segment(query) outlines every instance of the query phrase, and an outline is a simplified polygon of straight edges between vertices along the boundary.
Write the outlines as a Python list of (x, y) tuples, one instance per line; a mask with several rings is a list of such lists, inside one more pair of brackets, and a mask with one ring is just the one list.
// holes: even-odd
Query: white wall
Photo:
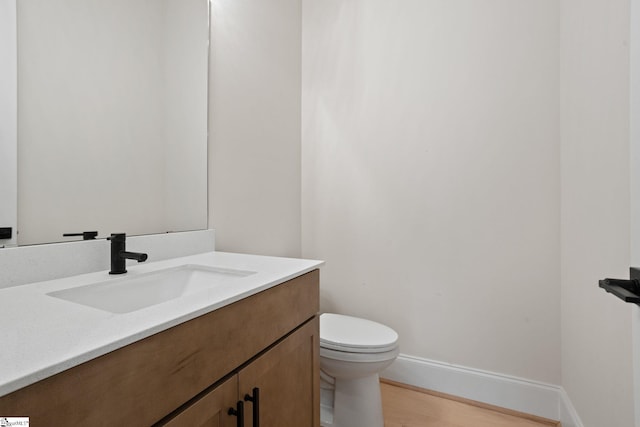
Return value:
[(246, 0), (213, 0), (210, 72), (209, 226), (216, 229), (216, 243), (219, 250), (275, 255), (300, 256), (300, 105), (301, 21), (300, 0), (275, 0), (266, 2)]
[(12, 239), (0, 239), (0, 248), (4, 245), (12, 245), (16, 244), (17, 210), (17, 77), (17, 51), (16, 28), (16, 5), (15, 0), (0, 0), (0, 227), (12, 227)]
[(549, 0), (407, 0), (400, 3), (377, 0), (303, 0), (303, 200), (303, 256), (327, 260), (321, 285), (322, 309), (362, 316), (389, 324), (400, 333), (402, 353), (552, 383), (560, 383), (559, 210), (558, 2)]
[(562, 383), (586, 426), (633, 426), (631, 307), (598, 288), (598, 279), (606, 277), (628, 278), (630, 240), (629, 169), (629, 0), (563, 0), (561, 4), (562, 136)]

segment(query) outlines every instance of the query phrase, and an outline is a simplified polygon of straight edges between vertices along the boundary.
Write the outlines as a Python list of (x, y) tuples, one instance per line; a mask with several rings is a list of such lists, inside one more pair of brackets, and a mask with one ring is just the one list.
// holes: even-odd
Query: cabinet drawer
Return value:
[(0, 414), (29, 416), (31, 426), (80, 425), (149, 425), (158, 421), (264, 349), (315, 315), (319, 309), (319, 274), (316, 270), (277, 286), (97, 358), (0, 398)]

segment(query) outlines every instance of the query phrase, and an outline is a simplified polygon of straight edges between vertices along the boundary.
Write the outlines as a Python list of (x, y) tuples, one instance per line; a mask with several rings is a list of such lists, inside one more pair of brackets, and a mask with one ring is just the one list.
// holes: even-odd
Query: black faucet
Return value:
[(147, 260), (148, 255), (144, 253), (128, 252), (126, 250), (126, 233), (112, 233), (110, 238), (106, 238), (111, 241), (111, 269), (109, 274), (123, 274), (127, 272), (126, 267), (126, 259), (133, 259), (139, 262), (143, 262)]

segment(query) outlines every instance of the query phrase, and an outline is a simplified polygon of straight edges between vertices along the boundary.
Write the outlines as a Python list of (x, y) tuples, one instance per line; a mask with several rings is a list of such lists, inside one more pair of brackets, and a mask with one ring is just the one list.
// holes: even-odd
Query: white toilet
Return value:
[(320, 358), (321, 380), (321, 426), (326, 427), (384, 427), (383, 417), (378, 374), (393, 362), (399, 353), (398, 334), (392, 329), (379, 323), (354, 317), (336, 314), (325, 313), (320, 316)]

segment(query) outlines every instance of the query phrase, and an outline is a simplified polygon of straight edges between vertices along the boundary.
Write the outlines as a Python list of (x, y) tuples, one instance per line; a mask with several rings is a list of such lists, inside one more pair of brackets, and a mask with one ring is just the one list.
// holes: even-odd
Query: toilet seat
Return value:
[[(398, 334), (391, 328), (373, 321), (349, 316), (330, 313), (323, 313), (320, 317), (320, 348), (333, 351), (326, 354), (332, 354), (331, 358), (337, 358), (334, 352), (363, 354), (397, 353), (398, 343)], [(352, 359), (345, 354), (339, 357)]]
[(393, 360), (399, 355), (399, 347), (397, 346), (391, 350), (382, 352), (368, 353), (343, 351), (326, 348), (322, 346), (320, 348), (320, 357), (337, 361), (360, 363), (375, 363)]

